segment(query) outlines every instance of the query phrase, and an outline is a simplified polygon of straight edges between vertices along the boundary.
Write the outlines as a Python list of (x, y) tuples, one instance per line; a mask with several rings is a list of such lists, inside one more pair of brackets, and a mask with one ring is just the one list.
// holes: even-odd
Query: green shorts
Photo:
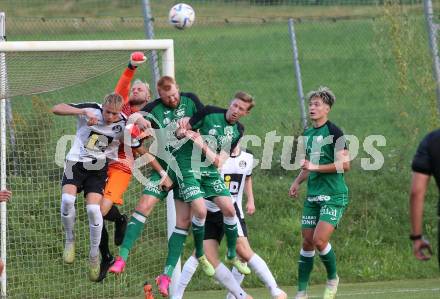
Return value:
[(200, 182), (203, 193), (204, 191), (204, 196), (206, 199), (210, 199), (210, 198), (222, 196), (231, 197), (230, 191), (229, 190), (226, 186), (223, 179), (220, 174), (215, 175), (211, 174), (208, 176), (202, 175), (201, 178)]
[[(162, 200), (167, 197), (168, 193), (168, 191), (166, 191), (159, 189), (159, 183), (161, 179), (161, 178), (160, 174), (156, 171), (154, 169), (148, 179), (148, 181), (144, 188), (143, 193), (145, 195), (149, 195), (157, 198), (160, 200)], [(174, 183), (173, 190), (175, 199), (176, 198), (180, 198), (179, 189), (175, 183), (177, 181), (176, 176), (174, 172), (169, 170), (168, 172), (167, 170), (168, 175), (170, 178)]]
[(320, 220), (329, 223), (336, 228), (348, 204), (348, 194), (340, 194), (331, 196), (323, 195), (308, 197), (305, 199), (302, 216), (301, 225), (302, 229), (311, 228), (315, 228)]
[(200, 185), (200, 181), (198, 178), (198, 172), (193, 171), (187, 168), (180, 168), (181, 174), (182, 172), (182, 177), (177, 179), (179, 190), (180, 198), (175, 198), (186, 202), (190, 202), (196, 199), (205, 197), (205, 194), (202, 189)]

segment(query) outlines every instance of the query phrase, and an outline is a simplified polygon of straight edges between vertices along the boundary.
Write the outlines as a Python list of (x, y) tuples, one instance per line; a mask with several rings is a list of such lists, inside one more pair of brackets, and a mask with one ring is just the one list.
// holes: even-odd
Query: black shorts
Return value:
[(222, 239), (224, 235), (223, 215), (221, 211), (215, 212), (213, 212), (207, 211), (207, 215), (205, 223), (205, 231), (204, 240), (214, 239), (215, 240), (220, 244)]
[(62, 186), (69, 184), (75, 185), (77, 188), (77, 193), (84, 191), (84, 196), (91, 192), (101, 194), (102, 196), (105, 185), (107, 178), (107, 172), (108, 164), (106, 161), (103, 165), (99, 165), (101, 167), (95, 167), (99, 164), (86, 163), (74, 161), (66, 161), (62, 181)]
[[(216, 212), (212, 212), (208, 211), (205, 224), (205, 233), (204, 240), (214, 239), (220, 244), (222, 240), (224, 235), (224, 230), (223, 215), (221, 211)], [(236, 211), (238, 219), (237, 227), (238, 231), (238, 237), (247, 237), (247, 229), (246, 224), (244, 219), (239, 216), (241, 216), (237, 206), (234, 204)]]

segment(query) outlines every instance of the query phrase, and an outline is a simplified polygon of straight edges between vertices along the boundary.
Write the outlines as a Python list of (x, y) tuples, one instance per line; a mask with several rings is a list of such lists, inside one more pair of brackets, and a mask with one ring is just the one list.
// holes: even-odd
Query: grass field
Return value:
[[(389, 290), (386, 294), (377, 294), (367, 298), (417, 298), (417, 288), (424, 288), (423, 298), (438, 298), (435, 285), (440, 277), (436, 260), (421, 264), (413, 259), (408, 238), (408, 185), (410, 178), (410, 161), (418, 141), (425, 133), (438, 125), (429, 53), (423, 20), (400, 11), (381, 9), (382, 18), (333, 21), (308, 21), (296, 25), (304, 90), (308, 91), (322, 84), (330, 86), (336, 92), (337, 102), (330, 118), (348, 134), (358, 136), (360, 143), (359, 153), (346, 177), (350, 190), (351, 203), (333, 240), (343, 281), (354, 285), (342, 284), (341, 293), (353, 298), (364, 298), (358, 288), (367, 292)], [(19, 176), (9, 176), (8, 184), (15, 192), (13, 204), (9, 206), (9, 289), (16, 298), (80, 298), (106, 296), (115, 290), (118, 297), (136, 293), (146, 274), (149, 279), (161, 271), (160, 261), (150, 262), (151, 259), (163, 259), (165, 245), (147, 241), (147, 235), (163, 234), (163, 213), (158, 211), (133, 256), (123, 281), (110, 277), (101, 285), (89, 284), (84, 276), (86, 252), (85, 240), (79, 251), (80, 262), (70, 269), (61, 264), (61, 227), (59, 219), (59, 178), (61, 169), (53, 163), (55, 144), (61, 135), (74, 132), (74, 122), (46, 115), (50, 106), (61, 101), (101, 100), (103, 94), (112, 90), (119, 74), (127, 62), (128, 52), (113, 59), (65, 57), (39, 57), (8, 65), (11, 86), (31, 86), (46, 79), (63, 87), (34, 97), (19, 97), (12, 99), (18, 143), (23, 149), (20, 155)], [(249, 146), (261, 162), (265, 135), (273, 130), (283, 139), (275, 146), (271, 169), (256, 168), (254, 174), (257, 214), (247, 219), (252, 246), (268, 263), (281, 285), (293, 285), (296, 280), (296, 262), (301, 242), (299, 220), (302, 204), (287, 198), (287, 191), (297, 171), (283, 169), (281, 154), (284, 136), (297, 135), (301, 132), (289, 36), (286, 21), (260, 23), (242, 21), (228, 24), (203, 23), (184, 32), (159, 25), (155, 37), (175, 39), (176, 75), (182, 90), (196, 91), (205, 103), (226, 106), (230, 97), (238, 88), (249, 91), (257, 98), (257, 106), (245, 121), (246, 133), (260, 137), (261, 146)], [(141, 20), (123, 21), (119, 19), (87, 19), (81, 22), (64, 19), (52, 20), (9, 18), (8, 40), (91, 39), (144, 38)], [(386, 146), (380, 147), (385, 163), (379, 171), (364, 171), (361, 166), (370, 156), (362, 146), (366, 136), (375, 134), (386, 137)], [(433, 241), (437, 231), (435, 224), (436, 191), (432, 186), (427, 198), (425, 232)], [(189, 290), (202, 290), (218, 288), (216, 284), (197, 275)], [(129, 212), (136, 203), (140, 186), (134, 183), (127, 196), (124, 211)], [(425, 278), (436, 276), (436, 280), (386, 282), (376, 287), (358, 282)], [(325, 270), (318, 261), (312, 276), (312, 284), (323, 283)], [(83, 206), (79, 204), (78, 236), (87, 236)], [(262, 286), (253, 274), (245, 282), (245, 288)], [(60, 286), (75, 281), (69, 297)], [(149, 72), (141, 68), (139, 76), (150, 81)], [(53, 71), (59, 66), (69, 66), (65, 73)], [(50, 76), (41, 71), (41, 64), (47, 65)], [(204, 290), (196, 298), (210, 298)], [(93, 76), (93, 70), (98, 70), (99, 76)], [(188, 256), (191, 244), (183, 255)], [(229, 7), (230, 12), (242, 10)], [(81, 75), (91, 79), (83, 82)], [(107, 72), (101, 71), (108, 62)], [(314, 294), (319, 296), (322, 286)], [(29, 113), (30, 102), (34, 113)]]
[[(349, 284), (341, 283), (338, 292), (337, 298), (375, 299), (430, 299), (439, 298), (440, 294), (440, 279), (428, 279), (426, 280), (412, 280), (392, 281), (368, 283), (363, 283)], [(185, 299), (221, 299), (225, 298), (225, 291), (205, 291), (203, 292), (191, 292), (187, 293)], [(247, 292), (252, 295), (254, 299), (265, 299), (270, 298), (266, 289), (248, 289)], [(325, 285), (318, 285), (310, 287), (309, 298), (322, 298), (322, 293)], [(289, 298), (293, 298), (296, 291), (293, 287), (282, 288), (287, 292)]]

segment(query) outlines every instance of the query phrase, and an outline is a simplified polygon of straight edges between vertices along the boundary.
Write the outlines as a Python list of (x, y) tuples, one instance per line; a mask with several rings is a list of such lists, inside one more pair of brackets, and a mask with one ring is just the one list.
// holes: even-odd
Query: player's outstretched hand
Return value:
[(146, 62), (147, 59), (143, 52), (132, 52), (130, 56), (130, 64), (135, 67), (137, 67), (142, 64)]
[(295, 182), (293, 182), (289, 190), (289, 196), (292, 197), (297, 198), (298, 196), (299, 184)]
[(415, 257), (419, 260), (425, 261), (430, 259), (432, 255), (432, 249), (430, 244), (428, 240), (421, 238), (422, 239), (414, 240), (413, 243), (413, 253)]

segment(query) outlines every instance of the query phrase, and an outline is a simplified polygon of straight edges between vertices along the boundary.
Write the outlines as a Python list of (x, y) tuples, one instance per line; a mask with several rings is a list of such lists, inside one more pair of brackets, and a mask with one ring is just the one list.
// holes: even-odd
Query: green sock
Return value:
[(187, 235), (188, 234), (186, 230), (176, 228), (172, 234), (168, 242), (168, 253), (166, 261), (164, 272), (167, 276), (171, 277), (175, 267), (181, 255)]
[(119, 251), (119, 255), (125, 262), (128, 258), (129, 253), (133, 246), (135, 241), (139, 238), (143, 230), (147, 217), (140, 212), (135, 211), (128, 222), (127, 227), (123, 241)]
[(199, 226), (192, 222), (192, 232), (194, 240), (195, 252), (196, 259), (204, 255), (203, 243), (204, 239), (205, 227), (203, 226)]
[(236, 257), (236, 246), (238, 234), (237, 224), (236, 223), (232, 225), (231, 225), (224, 223), (224, 228), (227, 244), (227, 257), (228, 259), (232, 259)]
[(308, 286), (309, 281), (311, 272), (313, 268), (314, 256), (309, 257), (304, 256), (303, 254), (306, 253), (309, 255), (313, 254), (314, 255), (314, 251), (305, 251), (301, 250), (301, 253), (299, 257), (298, 264), (298, 292), (301, 291), (306, 291)]
[(328, 280), (335, 279), (337, 276), (336, 257), (334, 252), (332, 248), (330, 246), (330, 249), (327, 254), (323, 255), (320, 255), (321, 260), (323, 263), (326, 269), (327, 273), (327, 278)]

